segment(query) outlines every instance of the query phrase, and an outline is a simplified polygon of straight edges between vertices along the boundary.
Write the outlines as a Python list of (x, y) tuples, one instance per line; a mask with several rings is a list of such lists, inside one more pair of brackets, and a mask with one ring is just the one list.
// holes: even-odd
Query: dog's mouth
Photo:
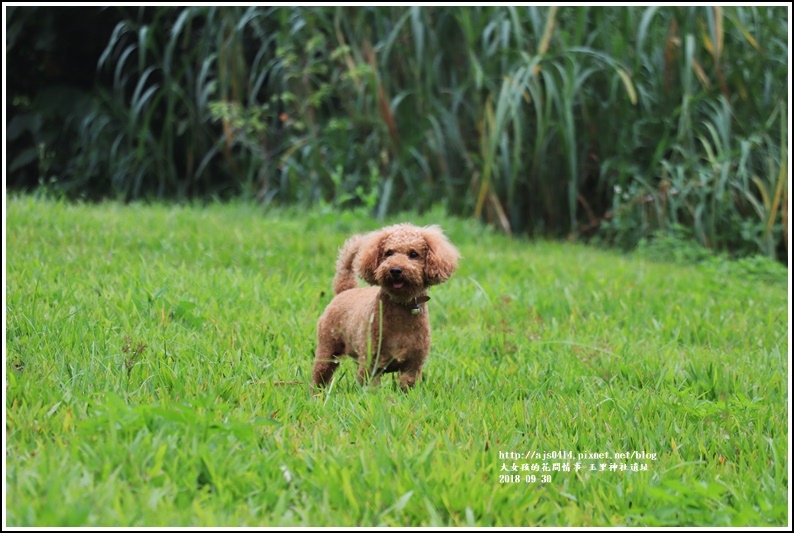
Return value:
[(392, 287), (395, 289), (401, 289), (405, 284), (404, 280), (394, 280), (392, 283)]

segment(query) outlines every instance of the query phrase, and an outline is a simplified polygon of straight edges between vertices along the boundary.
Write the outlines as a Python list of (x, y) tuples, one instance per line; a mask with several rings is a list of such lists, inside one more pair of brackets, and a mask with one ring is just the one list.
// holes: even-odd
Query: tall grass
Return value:
[(240, 187), (213, 176), (212, 170), (225, 166), (227, 172), (234, 172), (239, 166), (223, 148), (223, 136), (211, 128), (210, 101), (219, 98), (243, 98), (241, 78), (248, 74), (241, 52), (240, 34), (236, 27), (245, 14), (242, 8), (197, 7), (183, 10), (155, 10), (137, 9), (135, 17), (119, 23), (98, 63), (98, 69), (112, 72), (112, 89), (100, 92), (98, 108), (84, 119), (84, 144), (95, 148), (83, 153), (78, 163), (86, 176), (100, 175), (108, 178), (114, 195), (127, 199), (149, 196), (171, 196), (181, 199)]
[(599, 239), (628, 248), (657, 231), (682, 226), (708, 248), (783, 257), (787, 197), (787, 7), (210, 7), (142, 7), (117, 26), (98, 67), (113, 73), (113, 85), (84, 123), (82, 142), (87, 148), (75, 161), (73, 175), (89, 180), (108, 179), (114, 193), (127, 199), (150, 195), (184, 198), (210, 194), (245, 194), (269, 203), (346, 206), (365, 205), (378, 215), (442, 203), (453, 213), (485, 219), (508, 232)]

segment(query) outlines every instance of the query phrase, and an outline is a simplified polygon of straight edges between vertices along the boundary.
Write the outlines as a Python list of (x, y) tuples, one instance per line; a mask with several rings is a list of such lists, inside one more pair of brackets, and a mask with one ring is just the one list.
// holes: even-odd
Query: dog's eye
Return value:
[(390, 250), (385, 253), (385, 257), (389, 257), (393, 255), (394, 253), (394, 252)]
[(409, 257), (412, 259), (415, 259), (419, 257), (419, 255), (416, 251), (412, 251), (409, 253)]

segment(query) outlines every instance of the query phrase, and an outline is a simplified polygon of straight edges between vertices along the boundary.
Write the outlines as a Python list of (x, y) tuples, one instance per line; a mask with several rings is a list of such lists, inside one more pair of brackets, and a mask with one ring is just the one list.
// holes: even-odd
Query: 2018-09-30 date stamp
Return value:
[(508, 483), (523, 483), (527, 484), (536, 483), (550, 483), (552, 479), (551, 475), (540, 475), (540, 476), (533, 474), (520, 475), (516, 474), (511, 474), (503, 475), (505, 474), (499, 476), (499, 483), (505, 484)]

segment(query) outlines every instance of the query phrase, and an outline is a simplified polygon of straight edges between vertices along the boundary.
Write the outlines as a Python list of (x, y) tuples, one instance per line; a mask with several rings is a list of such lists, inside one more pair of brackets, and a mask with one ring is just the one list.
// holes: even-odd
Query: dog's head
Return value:
[(368, 283), (382, 287), (394, 300), (407, 302), (420, 294), (429, 286), (442, 283), (448, 279), (455, 271), (460, 254), (443, 234), (438, 226), (419, 227), (409, 224), (397, 224), (371, 233), (367, 235), (354, 261), (354, 270)]

